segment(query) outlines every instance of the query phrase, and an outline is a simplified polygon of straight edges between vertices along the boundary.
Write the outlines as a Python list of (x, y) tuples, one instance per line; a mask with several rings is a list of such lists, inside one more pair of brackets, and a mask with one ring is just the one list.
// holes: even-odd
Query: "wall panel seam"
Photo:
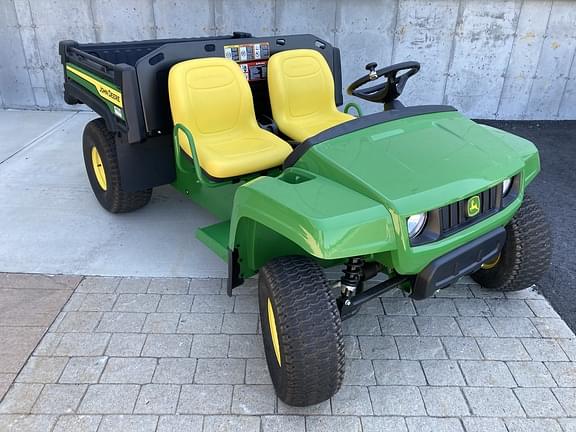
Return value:
[(158, 40), (158, 26), (156, 20), (155, 4), (156, 0), (150, 0), (150, 5), (153, 22), (152, 29), (153, 33), (153, 37)]
[(276, 36), (278, 35), (278, 21), (277, 14), (278, 8), (277, 1), (279, 0), (273, 0), (273, 27), (272, 32), (273, 30), (273, 35)]
[(101, 36), (95, 17), (93, 6), (93, 0), (89, 0), (88, 3), (89, 7), (89, 11), (92, 21), (92, 27), (94, 32), (95, 38), (95, 42), (100, 42), (101, 40)]
[(508, 80), (508, 76), (510, 64), (512, 57), (514, 51), (518, 40), (518, 31), (520, 19), (522, 15), (523, 8), (525, 4), (525, 0), (522, 0), (520, 6), (517, 17), (516, 22), (514, 33), (514, 37), (511, 48), (509, 52), (507, 64), (504, 73), (500, 94), (496, 111), (494, 114), (494, 118), (498, 118), (500, 111), (505, 87)]
[(338, 34), (340, 30), (341, 18), (341, 0), (334, 0), (335, 2), (333, 30), (332, 32), (333, 34), (332, 43), (334, 46), (338, 46)]
[(560, 98), (559, 104), (556, 113), (556, 114), (557, 119), (560, 115), (560, 111), (561, 111), (566, 92), (572, 71), (574, 67), (576, 55), (576, 45), (575, 47), (572, 54), (572, 56), (570, 66), (568, 70), (568, 71)]
[(399, 16), (400, 2), (402, 0), (396, 0), (395, 15), (392, 27), (392, 44), (390, 58), (390, 65), (394, 64), (396, 46), (397, 28)]
[(453, 31), (450, 50), (448, 62), (445, 74), (445, 79), (443, 89), (443, 104), (446, 104), (448, 101), (447, 90), (448, 82), (452, 68), (454, 60), (454, 55), (456, 47), (456, 39), (457, 31), (458, 27), (462, 20), (463, 10), (463, 0), (459, 0), (458, 5), (458, 11), (457, 11), (455, 23)]
[(521, 118), (526, 120), (528, 110), (532, 99), (533, 90), (535, 82), (538, 78), (537, 75), (541, 61), (543, 51), (545, 42), (548, 36), (548, 31), (553, 8), (554, 6), (554, 0), (551, 1), (549, 11), (544, 33), (541, 44), (536, 65), (532, 79), (530, 87), (529, 94), (527, 99), (526, 104), (522, 112)]
[[(26, 54), (26, 50), (24, 44), (22, 33), (22, 24), (18, 15), (16, 7), (14, 0), (10, 0), (10, 4), (12, 7), (14, 15), (16, 18), (16, 22), (18, 30), (18, 37), (22, 51), (23, 55), (26, 72), (28, 79), (29, 88), (36, 107), (39, 106), (34, 89), (32, 85), (32, 80), (30, 76), (30, 66)], [(32, 28), (34, 32), (34, 34), (36, 29)]]

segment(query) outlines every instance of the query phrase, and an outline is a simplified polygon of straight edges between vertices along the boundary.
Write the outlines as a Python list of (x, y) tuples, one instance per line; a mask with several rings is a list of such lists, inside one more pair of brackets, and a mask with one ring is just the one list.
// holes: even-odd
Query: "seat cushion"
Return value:
[(318, 51), (308, 49), (286, 50), (275, 54), (270, 58), (268, 66), (268, 84), (273, 117), (281, 131), (294, 140), (302, 141), (322, 131), (355, 118), (351, 115), (340, 112), (335, 105), (334, 94), (334, 83), (331, 71), (325, 59)]
[[(199, 161), (202, 168), (210, 177), (221, 179), (237, 177), (275, 167), (280, 166), (286, 158), (292, 151), (292, 147), (287, 143), (270, 132), (263, 130), (253, 130), (249, 134), (221, 136), (203, 140), (201, 144), (196, 146)], [(180, 140), (181, 146), (185, 153), (192, 158), (192, 153), (184, 135)]]
[(302, 142), (309, 138), (318, 134), (319, 133), (345, 122), (355, 119), (355, 117), (345, 113), (340, 112), (336, 110), (332, 112), (307, 118), (303, 118), (298, 124), (289, 124), (284, 133), (297, 141)]
[[(169, 93), (172, 115), (174, 123), (184, 125), (191, 133), (201, 169), (212, 177), (217, 178), (236, 177), (264, 170), (281, 165), (285, 158), (292, 150), (289, 144), (275, 135), (260, 128), (255, 117), (252, 95), (250, 87), (238, 65), (231, 60), (220, 58), (204, 58), (185, 61), (174, 65), (169, 72)], [(178, 141), (182, 149), (188, 156), (194, 157), (184, 132), (178, 131)]]

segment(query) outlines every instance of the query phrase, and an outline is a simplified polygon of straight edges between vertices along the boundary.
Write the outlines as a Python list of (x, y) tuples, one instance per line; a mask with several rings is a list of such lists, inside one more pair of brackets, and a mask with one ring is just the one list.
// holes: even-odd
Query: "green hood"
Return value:
[(525, 159), (538, 154), (530, 142), (506, 133), (477, 124), (456, 112), (441, 112), (410, 117), (379, 124), (328, 140), (311, 147), (295, 165), (331, 179), (385, 204), (404, 216), (439, 207), (481, 191), (517, 173), (525, 166)]

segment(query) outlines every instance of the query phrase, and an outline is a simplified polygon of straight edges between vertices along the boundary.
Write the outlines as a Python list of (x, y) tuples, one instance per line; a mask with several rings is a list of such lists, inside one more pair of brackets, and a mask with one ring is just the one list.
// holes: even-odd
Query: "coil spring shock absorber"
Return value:
[(350, 305), (350, 299), (355, 293), (361, 289), (363, 274), (364, 259), (357, 257), (349, 258), (343, 271), (343, 275), (340, 280), (341, 294), (341, 302), (346, 305)]

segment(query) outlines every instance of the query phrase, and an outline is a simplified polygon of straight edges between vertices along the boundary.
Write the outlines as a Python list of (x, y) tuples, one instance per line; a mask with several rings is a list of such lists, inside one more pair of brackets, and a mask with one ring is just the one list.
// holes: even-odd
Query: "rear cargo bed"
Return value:
[(104, 119), (107, 129), (115, 134), (117, 156), (120, 167), (122, 188), (127, 191), (138, 191), (170, 183), (175, 180), (175, 159), (172, 139), (173, 123), (171, 115), (168, 91), (168, 74), (173, 64), (192, 59), (211, 57), (226, 57), (237, 62), (246, 75), (251, 87), (256, 115), (260, 119), (272, 120), (266, 76), (268, 58), (277, 52), (303, 48), (316, 50), (323, 55), (332, 71), (335, 82), (335, 101), (338, 106), (342, 104), (340, 58), (339, 49), (313, 35), (302, 35), (254, 37), (248, 33), (235, 32), (231, 35), (195, 38), (84, 44), (69, 40), (60, 42), (59, 50), (64, 70), (64, 100), (70, 104), (84, 103), (91, 108)]

